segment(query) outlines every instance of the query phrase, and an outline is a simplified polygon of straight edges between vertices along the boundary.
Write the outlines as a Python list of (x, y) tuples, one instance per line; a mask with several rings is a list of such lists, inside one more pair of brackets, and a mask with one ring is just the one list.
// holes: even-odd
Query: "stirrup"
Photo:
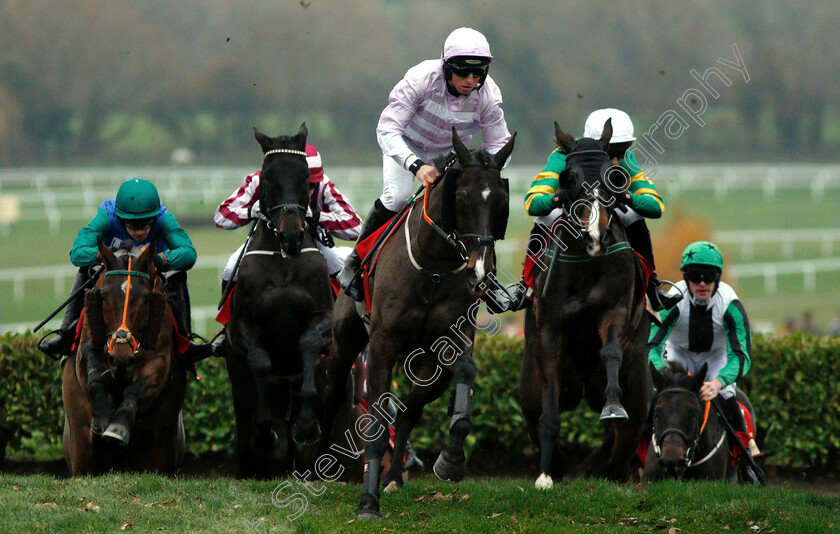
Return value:
[[(659, 282), (659, 284), (655, 289), (656, 296), (663, 309), (668, 310), (672, 309), (675, 306), (684, 298), (684, 294), (672, 281), (664, 280)], [(678, 291), (678, 295), (671, 295), (661, 290), (662, 284), (667, 284)]]
[[(57, 362), (61, 357), (61, 356), (69, 353), (69, 347), (67, 342), (64, 338), (64, 331), (60, 329), (56, 329), (47, 333), (41, 337), (37, 344), (37, 348), (42, 352)], [(56, 337), (48, 340), (46, 339), (53, 334), (59, 335), (57, 339), (60, 344), (58, 347), (51, 347), (51, 342), (56, 342)]]

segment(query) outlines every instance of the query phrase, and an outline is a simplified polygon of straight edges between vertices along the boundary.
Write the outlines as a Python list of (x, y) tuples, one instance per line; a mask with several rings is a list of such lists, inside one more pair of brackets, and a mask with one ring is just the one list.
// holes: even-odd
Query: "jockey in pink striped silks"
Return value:
[[(484, 149), (492, 153), (499, 151), (511, 137), (503, 113), (501, 91), (488, 73), (493, 58), (486, 38), (478, 31), (468, 28), (458, 28), (448, 35), (440, 58), (421, 62), (408, 70), (404, 77), (391, 91), (388, 104), (381, 114), (376, 132), (378, 141), (383, 153), (383, 192), (366, 219), (359, 241), (376, 231), (404, 206), (412, 193), (415, 175), (423, 185), (433, 183), (440, 173), (432, 162), (452, 150), (452, 127), (456, 129), (460, 138), (467, 144), (476, 133), (482, 133)], [(361, 260), (354, 248), (337, 280), (358, 301), (362, 301), (361, 278), (356, 276)]]
[[(326, 259), (330, 274), (334, 275), (340, 271), (344, 264), (344, 258), (334, 247), (332, 236), (344, 240), (353, 241), (359, 237), (362, 221), (353, 208), (324, 173), (320, 154), (314, 146), (307, 144), (305, 149), (310, 173), (310, 210), (320, 211), (317, 227), (319, 237), (316, 241), (316, 245)], [(235, 229), (248, 224), (259, 212), (260, 182), (260, 170), (245, 177), (243, 185), (217, 207), (214, 217), (215, 226), (224, 229)], [(225, 267), (223, 275), (223, 284), (232, 277), (236, 261), (241, 251), (242, 247), (232, 254)]]

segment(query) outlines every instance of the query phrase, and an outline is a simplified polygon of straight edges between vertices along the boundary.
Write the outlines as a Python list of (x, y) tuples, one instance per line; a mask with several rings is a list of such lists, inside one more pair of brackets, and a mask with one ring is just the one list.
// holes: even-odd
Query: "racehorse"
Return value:
[(307, 216), (309, 201), (309, 174), (304, 146), (308, 132), (304, 122), (296, 135), (271, 138), (255, 129), (255, 137), (264, 152), (260, 177), (260, 216), (239, 267), (236, 289), (231, 296), (231, 319), (228, 325), (228, 347), (225, 351), (236, 420), (235, 448), (239, 476), (267, 478), (290, 473), (294, 465), (300, 472), (314, 457), (321, 434), (315, 373), (319, 357), (329, 344), (330, 316), (333, 300), (326, 263), (316, 247)]
[(609, 192), (621, 190), (606, 152), (612, 133), (609, 119), (599, 140), (587, 138), (575, 140), (555, 123), (556, 141), (566, 157), (567, 168), (559, 176), (564, 215), (553, 227), (542, 261), (551, 262), (535, 274), (535, 303), (525, 313), (526, 347), (520, 376), (519, 395), (531, 438), (541, 451), (541, 472), (535, 484), (540, 490), (553, 487), (552, 477), (562, 473), (560, 457), (555, 448), (561, 425), (560, 413), (574, 409), (583, 397), (605, 424), (605, 437), (601, 446), (584, 460), (572, 473), (576, 476), (598, 476), (622, 481), (629, 473), (629, 460), (634, 453), (647, 412), (651, 391), (647, 362), (646, 347), (650, 326), (640, 301), (645, 296), (636, 273), (636, 256), (626, 240), (624, 231), (613, 210), (618, 208), (617, 199)]
[[(706, 377), (707, 364), (703, 364), (696, 374), (690, 376), (680, 364), (672, 362), (660, 373), (651, 363), (650, 370), (657, 393), (653, 409), (653, 430), (642, 476), (642, 480), (654, 480), (663, 478), (716, 479), (736, 483), (739, 479), (740, 468), (732, 462), (732, 444), (719, 413), (711, 407), (711, 401), (703, 403), (700, 399), (700, 389)], [(743, 392), (736, 388), (736, 399), (748, 409), (753, 422), (755, 415), (752, 406)]]
[[(499, 172), (513, 150), (515, 134), (495, 156), (483, 150), (469, 151), (453, 128), (453, 146), (461, 169), (449, 169), (434, 188), (426, 188), (422, 208), (410, 201), (411, 208), (382, 247), (375, 269), (366, 281), (370, 290), (369, 336), (353, 299), (342, 293), (337, 299), (333, 312), (333, 345), (328, 362), (328, 373), (331, 377), (328, 402), (337, 403), (344, 397), (345, 378), (358, 354), (369, 340), (367, 368), (368, 388), (366, 397), (371, 416), (355, 426), (365, 440), (366, 461), (362, 495), (357, 519), (379, 518), (381, 461), (388, 445), (388, 424), (394, 422), (397, 438), (391, 458), (403, 459), (410, 432), (419, 420), (425, 405), (440, 397), (454, 378), (455, 384), (451, 406), (450, 443), (439, 455), (433, 471), (440, 479), (457, 481), (463, 478), (465, 471), (464, 441), (470, 429), (470, 407), (476, 368), (471, 356), (480, 294), (486, 290), (495, 272), (495, 240), (503, 238), (508, 216), (509, 191)], [(412, 385), (402, 400), (390, 393), (392, 370), (399, 360)], [(402, 486), (403, 461), (392, 461), (384, 482), (387, 490)], [(398, 415), (393, 422), (387, 404), (392, 403)]]
[[(103, 473), (113, 468), (174, 474), (183, 459), (185, 444), (182, 410), (186, 386), (185, 366), (177, 352), (173, 317), (154, 264), (155, 246), (154, 241), (137, 257), (122, 249), (116, 254), (100, 242), (98, 251), (105, 265), (94, 289), (86, 293), (83, 324), (79, 350), (63, 364), (62, 392), (65, 409), (64, 442), (65, 459), (73, 475)], [(88, 382), (88, 369), (94, 359), (106, 370), (98, 380)]]

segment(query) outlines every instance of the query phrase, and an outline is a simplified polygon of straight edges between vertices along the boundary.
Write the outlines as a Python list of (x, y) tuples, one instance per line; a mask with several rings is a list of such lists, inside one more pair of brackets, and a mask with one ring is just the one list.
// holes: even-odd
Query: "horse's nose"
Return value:
[(679, 477), (687, 467), (687, 463), (686, 459), (672, 456), (670, 457), (664, 457), (659, 459), (660, 466), (665, 474), (670, 477)]

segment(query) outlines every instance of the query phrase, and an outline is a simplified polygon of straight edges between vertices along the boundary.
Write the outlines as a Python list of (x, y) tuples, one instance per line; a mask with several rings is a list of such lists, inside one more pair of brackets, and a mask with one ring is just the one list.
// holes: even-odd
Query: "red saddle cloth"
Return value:
[[(365, 301), (366, 312), (370, 313), (371, 309), (370, 289), (368, 278), (373, 272), (384, 244), (393, 237), (396, 230), (412, 210), (408, 209), (401, 216), (397, 215), (373, 233), (356, 245), (356, 251), (360, 258), (364, 259), (370, 254), (376, 254), (373, 258), (365, 264), (362, 275)], [(373, 250), (376, 243), (379, 238), (389, 227), (392, 221), (399, 216), (400, 220), (393, 227), (390, 232), (382, 242), (377, 250)]]

